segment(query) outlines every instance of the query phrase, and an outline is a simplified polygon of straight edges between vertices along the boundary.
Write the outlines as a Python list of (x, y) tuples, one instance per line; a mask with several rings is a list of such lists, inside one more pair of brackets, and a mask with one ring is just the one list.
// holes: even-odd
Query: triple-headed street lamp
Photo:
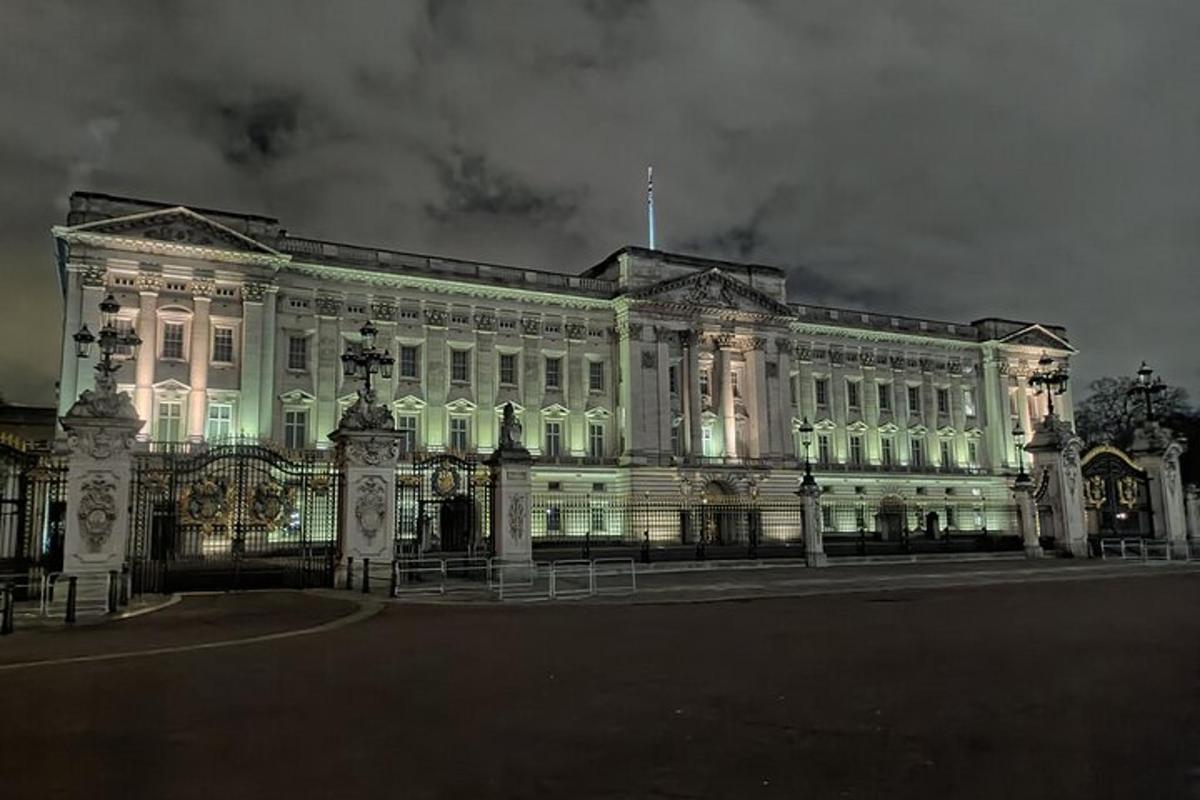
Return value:
[(1043, 353), (1038, 362), (1038, 369), (1028, 378), (1028, 385), (1036, 387), (1039, 393), (1046, 392), (1048, 401), (1047, 416), (1054, 417), (1054, 407), (1053, 396), (1065, 394), (1069, 373), (1065, 366), (1058, 364), (1047, 354)]
[(93, 343), (98, 345), (100, 358), (95, 366), (97, 375), (95, 380), (96, 388), (102, 392), (111, 393), (115, 391), (115, 382), (113, 375), (120, 369), (119, 365), (113, 363), (113, 355), (124, 352), (136, 357), (142, 341), (133, 331), (121, 332), (117, 327), (117, 323), (120, 306), (113, 295), (109, 294), (99, 305), (102, 316), (102, 326), (97, 334), (93, 334), (85, 323), (72, 337), (75, 343), (76, 356), (81, 359), (89, 356)]
[(1153, 404), (1153, 396), (1165, 390), (1166, 386), (1160, 377), (1154, 376), (1153, 371), (1144, 360), (1137, 372), (1136, 382), (1126, 391), (1126, 402), (1128, 398), (1139, 394), (1143, 396), (1146, 409), (1146, 418), (1148, 422), (1155, 419)]
[(390, 379), (395, 360), (388, 349), (381, 350), (374, 345), (379, 330), (368, 320), (360, 329), (361, 342), (357, 345), (349, 344), (341, 359), (346, 379), (360, 377), (364, 383), (360, 393), (368, 403), (373, 401), (372, 375), (379, 374), (385, 379)]

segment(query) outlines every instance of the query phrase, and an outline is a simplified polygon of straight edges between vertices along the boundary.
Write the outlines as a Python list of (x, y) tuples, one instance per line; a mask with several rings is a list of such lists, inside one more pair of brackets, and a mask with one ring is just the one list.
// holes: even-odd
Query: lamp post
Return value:
[(1146, 362), (1142, 360), (1140, 368), (1136, 372), (1137, 377), (1136, 382), (1126, 391), (1126, 399), (1141, 394), (1145, 404), (1147, 422), (1155, 419), (1153, 404), (1153, 397), (1166, 389), (1166, 385), (1160, 377), (1154, 376), (1153, 370), (1149, 368)]
[(95, 384), (98, 392), (105, 395), (115, 394), (116, 384), (113, 377), (120, 367), (113, 363), (113, 356), (126, 348), (132, 356), (136, 357), (142, 341), (133, 331), (123, 333), (116, 327), (120, 306), (113, 295), (109, 294), (99, 305), (102, 316), (102, 328), (94, 335), (85, 324), (72, 337), (75, 344), (76, 357), (83, 359), (89, 357), (93, 343), (98, 346), (100, 357), (95, 366), (96, 375)]
[(1028, 378), (1028, 385), (1036, 388), (1038, 395), (1045, 391), (1048, 400), (1047, 417), (1055, 416), (1053, 396), (1065, 394), (1069, 373), (1065, 366), (1059, 365), (1048, 354), (1044, 353), (1038, 362), (1038, 369)]
[(1018, 421), (1012, 432), (1014, 440), (1014, 445), (1016, 450), (1019, 468), (1016, 480), (1017, 484), (1022, 485), (1027, 484), (1032, 480), (1024, 468), (1024, 439), (1025, 433)]
[(390, 379), (395, 360), (388, 349), (380, 350), (374, 345), (379, 330), (368, 320), (360, 329), (361, 342), (357, 346), (349, 345), (341, 357), (345, 378), (362, 378), (364, 386), (359, 393), (367, 403), (373, 402), (372, 375), (379, 374), (385, 379)]
[(812, 442), (812, 437), (814, 429), (805, 415), (798, 429), (801, 436), (801, 443), (804, 449), (805, 455), (804, 476), (801, 483), (802, 486), (815, 486), (816, 482), (812, 474), (810, 455), (810, 449)]

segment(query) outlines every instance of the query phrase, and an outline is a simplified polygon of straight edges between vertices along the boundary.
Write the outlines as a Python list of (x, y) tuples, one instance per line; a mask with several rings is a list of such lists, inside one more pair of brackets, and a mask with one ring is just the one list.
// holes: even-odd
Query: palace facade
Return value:
[[(182, 207), (91, 193), (75, 193), (66, 225), (54, 228), (65, 306), (59, 413), (93, 381), (91, 363), (75, 358), (71, 336), (83, 324), (100, 329), (99, 301), (111, 293), (121, 305), (118, 324), (142, 338), (140, 353), (124, 355), (117, 381), (133, 398), (149, 442), (259, 437), (287, 449), (323, 448), (358, 385), (343, 378), (340, 356), (369, 319), (396, 360), (392, 378), (378, 381), (379, 396), (389, 402), (406, 450), (487, 455), (498, 445), (500, 409), (512, 402), (534, 460), (534, 491), (609, 492), (632, 496), (702, 490), (781, 497), (795, 490), (804, 460), (802, 421), (813, 425), (809, 454), (820, 485), (836, 496), (964, 496), (1001, 500), (1018, 465), (1014, 428), (1030, 433), (1047, 408), (1025, 380), (1043, 354), (1065, 363), (1074, 352), (1062, 327), (992, 318), (954, 323), (806, 304), (783, 269), (625, 247), (578, 275), (426, 256), (293, 236), (273, 218)], [(1069, 422), (1072, 404), (1068, 394), (1055, 404)]]

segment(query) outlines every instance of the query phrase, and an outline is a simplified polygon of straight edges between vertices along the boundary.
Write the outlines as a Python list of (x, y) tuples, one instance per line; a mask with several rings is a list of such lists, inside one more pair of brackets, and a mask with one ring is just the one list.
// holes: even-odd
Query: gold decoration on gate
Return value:
[(182, 515), (186, 521), (200, 526), (206, 535), (211, 535), (215, 528), (228, 526), (234, 499), (234, 489), (224, 477), (204, 476), (195, 480), (186, 488), (180, 501)]
[(1138, 504), (1138, 480), (1132, 476), (1124, 476), (1119, 480), (1118, 487), (1118, 496), (1120, 504), (1127, 508), (1135, 508)]
[(249, 515), (252, 522), (263, 525), (270, 529), (280, 528), (293, 505), (294, 490), (285, 487), (271, 477), (256, 485), (252, 493), (249, 509)]
[(1100, 508), (1104, 503), (1106, 494), (1105, 489), (1105, 482), (1103, 476), (1097, 475), (1088, 477), (1085, 488), (1085, 499), (1088, 506), (1096, 508)]

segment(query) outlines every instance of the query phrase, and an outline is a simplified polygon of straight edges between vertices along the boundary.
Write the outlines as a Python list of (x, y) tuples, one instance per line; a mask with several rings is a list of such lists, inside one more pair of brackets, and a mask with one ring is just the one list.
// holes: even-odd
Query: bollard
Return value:
[(353, 590), (353, 557), (347, 557), (346, 562), (346, 579), (345, 590)]
[(643, 541), (641, 547), (641, 561), (644, 563), (650, 563), (650, 551), (649, 532), (648, 529), (643, 532)]
[(396, 598), (398, 591), (398, 579), (399, 567), (397, 561), (393, 560), (391, 564), (390, 584), (389, 591), (389, 597)]
[(369, 568), (370, 562), (370, 558), (363, 558), (363, 568), (362, 593), (365, 594), (370, 594), (370, 572)]
[(107, 613), (115, 613), (117, 610), (119, 573), (115, 570), (110, 570), (107, 590)]
[(128, 606), (130, 599), (130, 572), (129, 565), (127, 564), (122, 566), (121, 574), (119, 602), (121, 606)]
[(14, 584), (10, 581), (5, 584), (3, 590), (3, 603), (2, 616), (0, 616), (0, 635), (5, 635), (13, 633), (14, 627)]
[(76, 620), (77, 580), (77, 576), (71, 574), (68, 578), (68, 589), (65, 618), (65, 622), (69, 624), (74, 624)]
[(590, 558), (590, 552), (591, 526), (590, 521), (588, 527), (585, 531), (584, 541), (582, 551), (582, 558), (586, 560)]
[(859, 536), (858, 550), (860, 556), (865, 556), (867, 551), (866, 544), (866, 535), (865, 527), (860, 526), (858, 530)]

